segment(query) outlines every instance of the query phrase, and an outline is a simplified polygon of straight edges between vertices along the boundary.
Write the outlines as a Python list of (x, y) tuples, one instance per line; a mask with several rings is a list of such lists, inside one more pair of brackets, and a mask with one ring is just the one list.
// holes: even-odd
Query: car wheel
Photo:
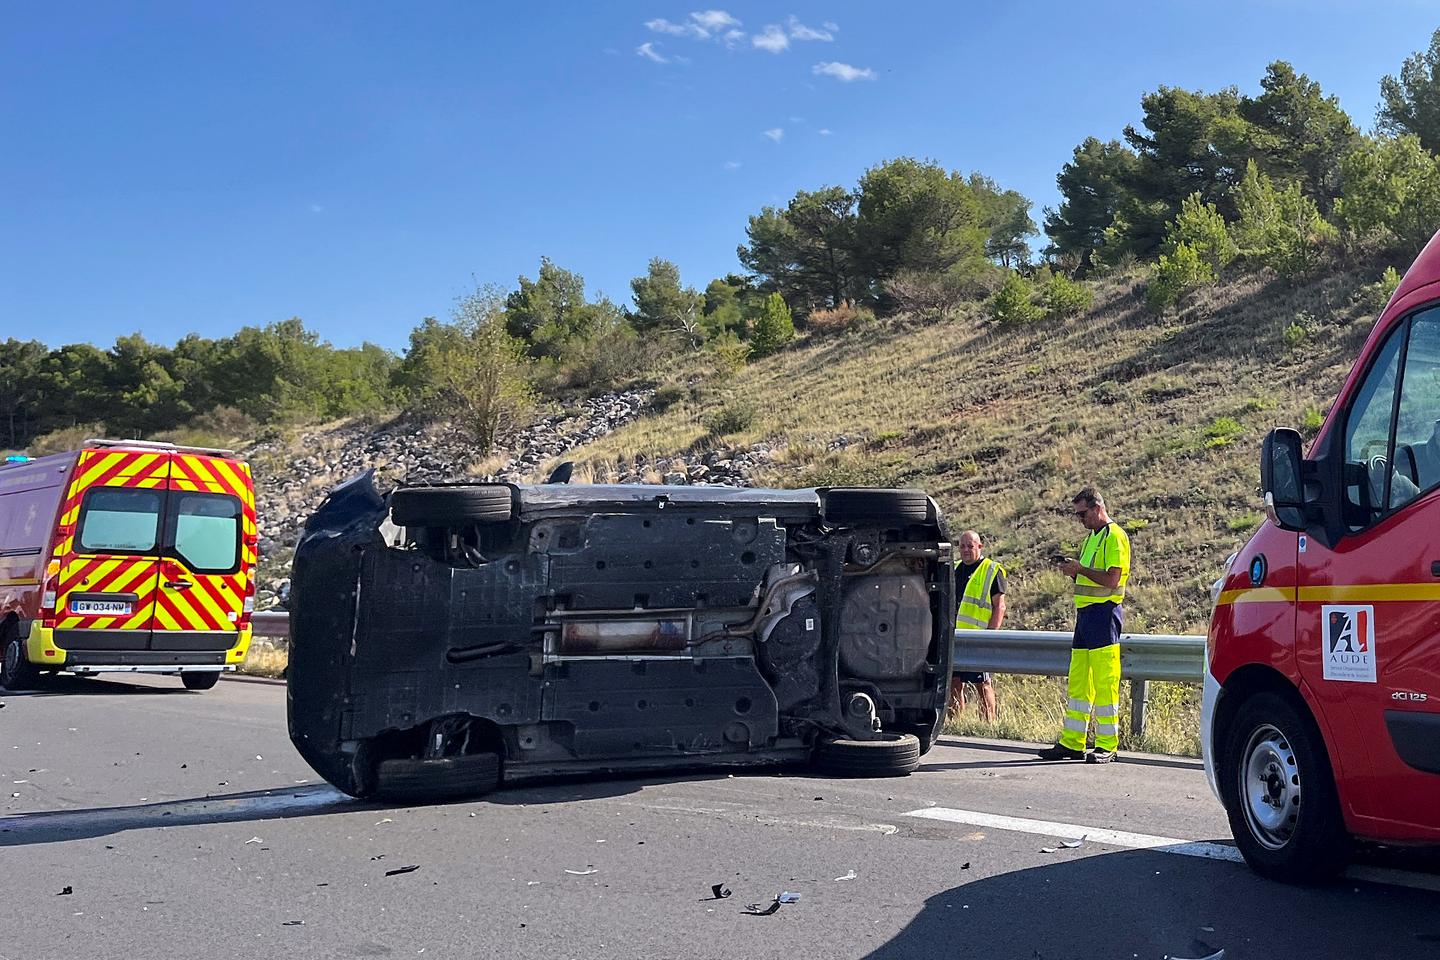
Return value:
[(1315, 883), (1331, 879), (1343, 869), (1349, 857), (1350, 839), (1346, 832), (1332, 772), (1321, 737), (1313, 722), (1286, 699), (1272, 693), (1257, 694), (1242, 704), (1230, 729), (1221, 759), (1222, 793), (1233, 836), (1246, 861), (1258, 874), (1288, 883)]
[(376, 768), (375, 797), (392, 802), (427, 803), (476, 797), (492, 791), (499, 786), (502, 773), (499, 753), (488, 752), (464, 756), (420, 759), (389, 759), (380, 761)]
[(843, 739), (823, 740), (815, 748), (814, 763), (820, 771), (834, 776), (853, 777), (888, 777), (905, 776), (914, 771), (920, 762), (921, 742), (915, 735), (906, 733), (883, 733), (875, 740), (855, 740)]
[(26, 660), (23, 642), (12, 629), (7, 632), (0, 655), (0, 686), (12, 691), (18, 691), (32, 688), (39, 680), (39, 673), (35, 666)]
[(181, 674), (182, 682), (185, 688), (189, 690), (200, 691), (211, 689), (216, 685), (220, 676), (220, 671), (188, 671)]
[(502, 484), (483, 484), (451, 487), (410, 487), (396, 490), (391, 499), (391, 510), (394, 523), (400, 526), (415, 527), (442, 527), (482, 521), (489, 522), (510, 520), (514, 514), (513, 493), (510, 487)]
[(904, 489), (833, 488), (824, 493), (824, 517), (827, 522), (834, 524), (875, 521), (894, 521), (924, 523), (932, 519), (929, 497), (921, 490)]

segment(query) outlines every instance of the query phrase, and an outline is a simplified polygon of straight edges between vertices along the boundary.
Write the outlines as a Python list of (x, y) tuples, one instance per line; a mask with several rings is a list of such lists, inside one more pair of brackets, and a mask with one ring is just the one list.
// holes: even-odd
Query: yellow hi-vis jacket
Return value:
[(1120, 526), (1112, 521), (1100, 530), (1091, 532), (1084, 542), (1079, 560), (1080, 566), (1104, 571), (1117, 566), (1122, 571), (1117, 586), (1112, 589), (1099, 584), (1082, 574), (1077, 577), (1075, 583), (1075, 602), (1077, 609), (1094, 604), (1110, 601), (1118, 604), (1122, 602), (1131, 567), (1131, 550), (1128, 536)]
[(999, 564), (987, 557), (982, 557), (965, 585), (957, 608), (956, 629), (983, 629), (988, 627), (992, 611), (991, 590), (998, 576), (1006, 574)]

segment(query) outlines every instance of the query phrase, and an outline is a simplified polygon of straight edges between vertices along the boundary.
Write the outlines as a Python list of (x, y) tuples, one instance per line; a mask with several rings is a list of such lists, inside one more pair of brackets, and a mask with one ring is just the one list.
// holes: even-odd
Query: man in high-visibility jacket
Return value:
[[(956, 629), (999, 629), (1006, 613), (1006, 572), (997, 562), (983, 555), (983, 545), (979, 534), (972, 529), (961, 534), (958, 544), (960, 561), (956, 566), (956, 593), (959, 599), (957, 608)], [(998, 718), (992, 677), (989, 673), (961, 671), (952, 675), (950, 713), (958, 716), (965, 708), (964, 685), (972, 682), (977, 688), (981, 718), (990, 723)]]
[[(1123, 617), (1122, 604), (1131, 566), (1131, 551), (1127, 533), (1109, 518), (1103, 499), (1093, 487), (1085, 487), (1072, 500), (1074, 514), (1089, 532), (1082, 546), (1079, 559), (1064, 558), (1058, 569), (1075, 580), (1076, 625), (1073, 639), (1065, 717), (1058, 743), (1039, 752), (1041, 759), (1057, 761), (1082, 760), (1096, 764), (1113, 761), (1118, 748), (1120, 640)], [(1096, 728), (1095, 750), (1086, 755), (1086, 734), (1093, 708)]]

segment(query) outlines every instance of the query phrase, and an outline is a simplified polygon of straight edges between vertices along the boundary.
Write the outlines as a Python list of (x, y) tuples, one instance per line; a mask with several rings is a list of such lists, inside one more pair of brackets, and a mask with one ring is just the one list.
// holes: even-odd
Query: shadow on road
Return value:
[(174, 686), (161, 687), (137, 684), (122, 680), (68, 675), (59, 677), (44, 678), (31, 689), (19, 691), (0, 691), (0, 699), (63, 696), (183, 695), (196, 695), (197, 691), (191, 691), (183, 687), (178, 677), (173, 678)]
[[(999, 743), (991, 741), (970, 740), (959, 736), (946, 735), (936, 740), (937, 744), (972, 750), (989, 751), (1020, 755), (1033, 758), (1039, 746), (1014, 743)], [(1182, 769), (1203, 769), (1203, 761), (1198, 758), (1143, 756), (1121, 752), (1117, 758), (1117, 762)]]
[[(928, 899), (918, 915), (895, 937), (866, 956), (868, 960), (928, 960), (941, 955), (940, 945), (977, 944), (976, 955), (1086, 960), (1126, 957), (1208, 958), (1223, 948), (1225, 960), (1289, 958), (1440, 957), (1440, 917), (1433, 892), (1346, 881), (1324, 889), (1291, 887), (1261, 879), (1240, 865), (1144, 851), (1129, 851), (1073, 858), (1060, 863), (992, 876), (954, 887)], [(1005, 864), (975, 864), (978, 868), (1005, 869)]]
[(264, 790), (138, 805), (26, 813), (0, 818), (0, 847), (21, 846), (97, 838), (131, 830), (310, 816), (372, 808), (376, 805), (355, 800), (327, 785), (281, 790)]

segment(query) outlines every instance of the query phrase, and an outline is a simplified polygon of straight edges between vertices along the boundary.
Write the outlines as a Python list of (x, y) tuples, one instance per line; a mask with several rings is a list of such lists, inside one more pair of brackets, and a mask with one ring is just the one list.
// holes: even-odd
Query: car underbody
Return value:
[(913, 769), (939, 727), (950, 673), (953, 608), (950, 547), (935, 503), (918, 490), (741, 490), (697, 487), (481, 484), (402, 488), (383, 498), (366, 475), (337, 488), (308, 522), (296, 554), (292, 579), (292, 649), (288, 675), (290, 734), (301, 754), (329, 782), (351, 794), (431, 799), (480, 793), (506, 781), (532, 776), (808, 761), (842, 775), (900, 775)]

